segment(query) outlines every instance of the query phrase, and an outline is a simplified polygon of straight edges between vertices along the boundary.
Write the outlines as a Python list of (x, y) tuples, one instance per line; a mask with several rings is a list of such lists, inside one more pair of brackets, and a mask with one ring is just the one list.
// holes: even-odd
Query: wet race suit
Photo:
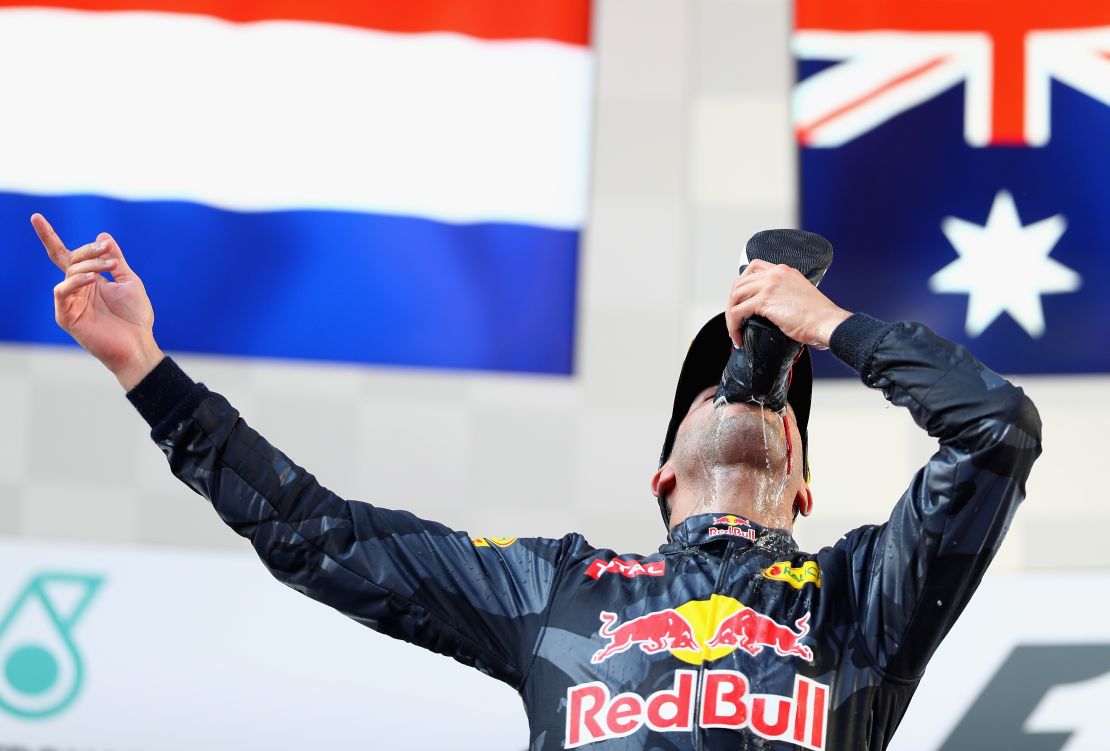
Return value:
[[(409, 514), (338, 498), (248, 426), (224, 398), (194, 383), (167, 358), (128, 395), (147, 420), (176, 477), (210, 500), (224, 521), (250, 542), (276, 579), (378, 631), (444, 654), (508, 683), (520, 693), (528, 713), (532, 749), (882, 749), (889, 743), (932, 653), (970, 598), (1009, 525), (1039, 447), (1040, 418), (1023, 392), (920, 324), (887, 324), (857, 313), (836, 329), (831, 350), (939, 441), (939, 450), (914, 477), (885, 524), (858, 528), (815, 554), (800, 552), (790, 535), (733, 515), (703, 514), (679, 522), (658, 552), (645, 556), (594, 548), (578, 533), (558, 539), (476, 538)], [(878, 458), (882, 436), (845, 435), (859, 445), (859, 471)]]

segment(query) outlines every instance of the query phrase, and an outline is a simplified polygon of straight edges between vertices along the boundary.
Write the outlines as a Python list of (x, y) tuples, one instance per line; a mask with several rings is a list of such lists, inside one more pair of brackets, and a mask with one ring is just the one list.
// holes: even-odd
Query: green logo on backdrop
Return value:
[(58, 573), (42, 573), (32, 577), (0, 619), (0, 708), (21, 718), (46, 718), (64, 711), (77, 698), (83, 678), (82, 661), (71, 633), (104, 579), (98, 576)]

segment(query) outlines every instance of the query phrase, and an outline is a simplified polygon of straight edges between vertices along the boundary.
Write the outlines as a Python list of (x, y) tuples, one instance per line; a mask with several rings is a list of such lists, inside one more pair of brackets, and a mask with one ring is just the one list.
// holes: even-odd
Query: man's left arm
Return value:
[[(858, 371), (865, 385), (880, 389), (891, 403), (908, 408), (916, 423), (940, 441), (938, 450), (916, 474), (886, 523), (854, 531), (836, 545), (847, 554), (859, 627), (878, 667), (891, 677), (918, 679), (932, 654), (964, 608), (994, 556), (1025, 492), (1025, 483), (1034, 461), (1040, 453), (1040, 419), (1034, 406), (1021, 390), (990, 370), (966, 351), (917, 323), (886, 324), (858, 313), (838, 326), (829, 343), (834, 353)], [(861, 444), (864, 459), (878, 460), (877, 445)]]

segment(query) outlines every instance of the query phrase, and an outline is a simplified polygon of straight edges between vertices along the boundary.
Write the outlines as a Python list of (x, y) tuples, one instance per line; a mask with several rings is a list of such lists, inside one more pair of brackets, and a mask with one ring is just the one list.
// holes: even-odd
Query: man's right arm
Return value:
[(411, 514), (338, 497), (247, 425), (227, 400), (189, 378), (167, 357), (127, 395), (152, 428), (152, 437), (167, 457), (174, 476), (211, 501), (218, 514), (237, 533), (249, 539), (264, 564), (278, 580), (376, 630), (450, 656), (519, 688), (526, 674), (561, 562), (585, 543), (579, 536), (551, 539), (477, 540)]
[(54, 291), (56, 323), (112, 372), (152, 428), (152, 435), (167, 456), (174, 474), (212, 502), (222, 519), (248, 539), (277, 579), (377, 630), (451, 656), (518, 687), (527, 673), (545, 613), (567, 553), (588, 547), (580, 536), (571, 535), (559, 540), (537, 539), (472, 541), (468, 536), (406, 513), (339, 498), (249, 427), (225, 398), (190, 380), (171, 360), (164, 358), (153, 336), (154, 312), (141, 279), (129, 266), (117, 242), (107, 233), (71, 252), (43, 216), (36, 214), (30, 219), (50, 258), (65, 275)]

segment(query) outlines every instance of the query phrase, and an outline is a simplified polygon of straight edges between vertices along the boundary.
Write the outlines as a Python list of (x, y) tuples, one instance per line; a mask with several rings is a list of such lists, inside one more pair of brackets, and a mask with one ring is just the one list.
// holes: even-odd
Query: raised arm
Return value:
[[(939, 449), (925, 467), (918, 471), (886, 523), (853, 531), (835, 546), (845, 556), (860, 632), (878, 669), (897, 678), (916, 679), (970, 597), (999, 546), (1025, 490), (1025, 481), (1040, 450), (1040, 421), (1036, 409), (1024, 393), (957, 346), (916, 323), (889, 324), (838, 308), (794, 269), (754, 260), (734, 285), (727, 316), (735, 341), (741, 322), (752, 315), (765, 315), (793, 340), (828, 348), (859, 372), (865, 385), (880, 389), (893, 404), (906, 407), (918, 424), (939, 440)], [(881, 453), (880, 436), (844, 436), (860, 445), (861, 468)]]
[[(918, 323), (887, 324), (858, 314), (838, 327), (831, 341), (833, 352), (858, 370), (865, 385), (880, 389), (891, 403), (907, 408), (918, 425), (939, 441), (939, 449), (914, 478), (884, 524), (853, 531), (836, 545), (847, 556), (860, 630), (877, 666), (890, 676), (915, 680), (964, 608), (994, 556), (1021, 500), (1032, 464), (1040, 453), (1040, 419), (1032, 402), (1016, 387), (972, 357), (965, 349), (942, 338)], [(864, 456), (869, 451), (865, 437), (859, 437)]]
[[(31, 222), (52, 261), (66, 276), (54, 289), (55, 318), (58, 325), (110, 370), (125, 389), (134, 387), (164, 357), (153, 337), (153, 310), (141, 280), (128, 265), (117, 243), (108, 233), (100, 233), (95, 241), (70, 252), (41, 213), (31, 216)], [(103, 273), (110, 274), (111, 280), (104, 277)]]
[(247, 425), (225, 398), (192, 381), (167, 357), (128, 396), (152, 426), (152, 437), (166, 455), (173, 474), (211, 502), (223, 521), (248, 540), (276, 579), (376, 630), (450, 656), (519, 688), (526, 674), (560, 565), (585, 542), (576, 535), (561, 539), (476, 539), (403, 511), (390, 510), (338, 497)]
[[(571, 551), (586, 547), (581, 537), (477, 540), (403, 511), (392, 511), (338, 497), (247, 425), (225, 398), (190, 380), (156, 345), (153, 334), (153, 311), (139, 277), (131, 270), (114, 240), (103, 233), (95, 242), (70, 252), (43, 217), (31, 219), (51, 258), (67, 275), (54, 291), (57, 323), (114, 373), (152, 429), (152, 436), (166, 455), (175, 476), (210, 501), (227, 524), (250, 541), (269, 570), (278, 580), (374, 629), (451, 656), (518, 687), (524, 679), (560, 565)], [(113, 273), (112, 282), (99, 275), (101, 271)]]

